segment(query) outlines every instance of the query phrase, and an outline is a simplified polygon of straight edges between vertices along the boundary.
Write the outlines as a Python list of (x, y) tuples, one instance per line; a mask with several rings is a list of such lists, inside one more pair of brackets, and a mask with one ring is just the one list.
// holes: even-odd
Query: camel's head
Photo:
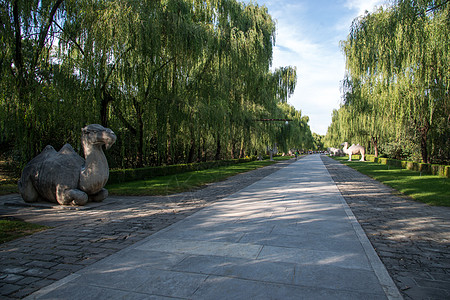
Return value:
[(343, 147), (348, 146), (348, 142), (345, 142), (340, 145), (341, 146), (345, 146)]
[(108, 149), (114, 144), (117, 138), (114, 132), (110, 129), (97, 124), (86, 125), (82, 130), (82, 137), (81, 137), (83, 145), (105, 145), (105, 148)]

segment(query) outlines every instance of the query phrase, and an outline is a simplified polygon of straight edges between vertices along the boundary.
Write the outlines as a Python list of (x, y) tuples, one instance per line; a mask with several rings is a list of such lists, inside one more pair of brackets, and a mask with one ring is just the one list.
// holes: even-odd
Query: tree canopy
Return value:
[(385, 154), (398, 158), (407, 158), (421, 160), (425, 162), (450, 162), (450, 156), (450, 51), (450, 0), (432, 1), (395, 0), (391, 7), (378, 9), (372, 13), (368, 13), (354, 20), (347, 39), (341, 43), (346, 59), (346, 76), (343, 82), (343, 102), (341, 108), (333, 112), (333, 120), (328, 130), (326, 140), (330, 145), (347, 140), (371, 146), (377, 155), (379, 146)]
[[(271, 70), (273, 48), (275, 44), (275, 24), (266, 7), (254, 3), (244, 4), (234, 0), (14, 0), (1, 2), (0, 65), (0, 135), (1, 155), (11, 158), (21, 166), (38, 153), (48, 144), (58, 148), (68, 141), (80, 152), (80, 128), (90, 123), (98, 123), (113, 129), (118, 137), (118, 141), (108, 154), (112, 167), (130, 167), (192, 162), (196, 161), (249, 156), (262, 152), (275, 143), (285, 151), (291, 148), (307, 148), (313, 143), (307, 117), (286, 102), (294, 91), (297, 79), (297, 68), (289, 66)], [(280, 118), (293, 119), (287, 124), (258, 122), (264, 118)]]

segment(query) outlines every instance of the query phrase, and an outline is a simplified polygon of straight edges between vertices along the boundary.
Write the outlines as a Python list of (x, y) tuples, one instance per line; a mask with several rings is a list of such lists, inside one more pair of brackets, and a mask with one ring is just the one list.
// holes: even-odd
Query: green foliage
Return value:
[(404, 160), (419, 161), (420, 159), (420, 147), (416, 144), (408, 140), (402, 140), (395, 142), (387, 143), (383, 145), (381, 150), (387, 157), (400, 160)]
[[(107, 154), (112, 167), (126, 168), (192, 162), (226, 158), (239, 158), (264, 153), (276, 143), (286, 148), (298, 147), (309, 142), (310, 133), (306, 118), (285, 103), (295, 88), (297, 77), (296, 68), (288, 66), (271, 71), (272, 53), (275, 40), (275, 23), (265, 7), (254, 3), (244, 4), (234, 0), (206, 1), (171, 0), (157, 1), (112, 0), (58, 1), (1, 1), (0, 65), (2, 76), (0, 83), (0, 142), (2, 146), (2, 155), (22, 166), (50, 143), (58, 150), (66, 141), (80, 151), (80, 128), (89, 123), (99, 123), (114, 130), (118, 137), (117, 143)], [(258, 122), (264, 118), (295, 118), (288, 130), (280, 125)]]
[[(400, 156), (416, 159), (420, 156), (422, 161), (443, 163), (450, 161), (449, 145), (450, 125), (448, 117), (450, 113), (450, 91), (449, 46), (450, 23), (448, 21), (450, 1), (424, 1), (398, 0), (393, 2), (392, 6), (385, 9), (381, 8), (372, 13), (368, 13), (354, 20), (348, 38), (341, 45), (346, 58), (347, 73), (343, 83), (343, 103), (340, 109), (333, 113), (333, 122), (327, 134), (327, 144), (348, 139), (353, 143), (361, 141), (363, 145), (368, 145), (369, 140), (376, 154), (379, 148), (387, 155)], [(397, 146), (404, 148), (399, 155)]]
[(35, 233), (50, 228), (50, 227), (40, 225), (36, 224), (28, 223), (18, 220), (10, 220), (2, 219), (0, 222), (0, 244), (10, 241), (14, 239)]
[(356, 161), (348, 162), (345, 157), (334, 158), (360, 172), (369, 176), (383, 183), (392, 187), (398, 191), (417, 200), (430, 205), (445, 206), (450, 206), (450, 178), (447, 178), (434, 175), (424, 175), (417, 171), (412, 171), (389, 165), (372, 162), (362, 162)]

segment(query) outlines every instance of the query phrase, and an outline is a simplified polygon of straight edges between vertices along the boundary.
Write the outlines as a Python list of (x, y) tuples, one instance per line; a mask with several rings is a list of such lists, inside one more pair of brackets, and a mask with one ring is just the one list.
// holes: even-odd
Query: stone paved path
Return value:
[(336, 184), (389, 272), (405, 299), (450, 299), (450, 207), (434, 207), (419, 203), (405, 197), (394, 196), (392, 189), (328, 157), (322, 156), (323, 161)]
[[(23, 297), (142, 239), (165, 227), (182, 219), (205, 206), (211, 201), (215, 201), (233, 193), (277, 170), (287, 163), (283, 163), (236, 176), (224, 182), (212, 184), (206, 188), (192, 192), (166, 197), (127, 197), (125, 203), (114, 197), (109, 198), (106, 205), (95, 209), (79, 211), (5, 206), (4, 202), (14, 202), (19, 195), (0, 196), (0, 217), (15, 216), (25, 220), (50, 225), (56, 228), (4, 244), (0, 246), (0, 299), (15, 299)], [(353, 170), (330, 159), (322, 157), (327, 168), (399, 288), (406, 299), (450, 299), (450, 213), (448, 208), (430, 207), (407, 199), (394, 196), (391, 189)]]
[(98, 297), (116, 299), (203, 299), (207, 300), (290, 299), (319, 299), (340, 300), (381, 299), (400, 300), (401, 296), (363, 231), (359, 225), (318, 155), (310, 155), (221, 200), (215, 202), (186, 218), (106, 258), (70, 275), (55, 283), (29, 296), (25, 300), (64, 299), (97, 300)]
[(19, 299), (104, 258), (190, 215), (213, 202), (236, 192), (295, 161), (290, 160), (235, 176), (223, 181), (207, 185), (207, 187), (190, 192), (167, 196), (153, 197), (108, 197), (102, 204), (90, 203), (81, 210), (70, 210), (58, 208), (51, 208), (51, 204), (44, 204), (40, 207), (27, 207), (11, 205), (23, 203), (19, 195), (0, 196), (0, 217), (16, 217), (26, 221), (54, 227), (55, 228), (0, 245), (0, 299)]

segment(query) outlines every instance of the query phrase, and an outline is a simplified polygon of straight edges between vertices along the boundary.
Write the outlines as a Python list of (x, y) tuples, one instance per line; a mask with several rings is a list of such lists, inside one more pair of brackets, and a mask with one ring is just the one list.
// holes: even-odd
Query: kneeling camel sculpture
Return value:
[(42, 198), (48, 201), (58, 203), (61, 205), (85, 205), (88, 201), (101, 202), (108, 196), (108, 192), (104, 187), (109, 177), (109, 168), (108, 163), (102, 149), (103, 144), (107, 150), (116, 142), (116, 136), (113, 131), (98, 124), (92, 124), (82, 128), (81, 143), (84, 151), (85, 159), (79, 156), (74, 150), (70, 144), (65, 144), (58, 153), (51, 145), (46, 146), (44, 150), (27, 164), (23, 170), (21, 178), (18, 183), (20, 193), (25, 202), (34, 202), (38, 201)]

